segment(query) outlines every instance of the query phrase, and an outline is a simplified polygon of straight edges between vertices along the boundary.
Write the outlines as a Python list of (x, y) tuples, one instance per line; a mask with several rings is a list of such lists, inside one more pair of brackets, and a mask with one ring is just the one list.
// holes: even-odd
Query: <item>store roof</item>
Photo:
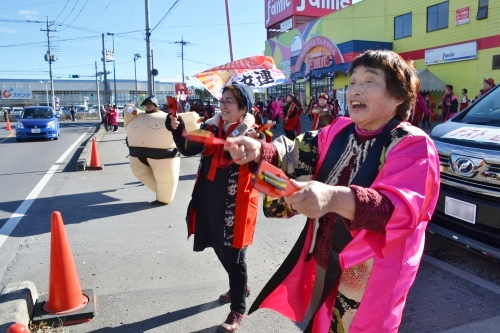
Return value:
[(420, 89), (421, 91), (432, 92), (443, 92), (446, 84), (439, 78), (430, 71), (427, 69), (421, 69), (416, 71), (420, 80)]

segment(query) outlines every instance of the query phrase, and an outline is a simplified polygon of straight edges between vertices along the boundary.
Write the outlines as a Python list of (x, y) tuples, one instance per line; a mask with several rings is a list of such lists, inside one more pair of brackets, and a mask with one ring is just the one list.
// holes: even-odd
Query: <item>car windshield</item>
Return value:
[(21, 118), (25, 119), (42, 118), (53, 118), (52, 110), (51, 109), (43, 108), (30, 108), (24, 110)]
[(463, 123), (491, 125), (496, 125), (500, 126), (500, 89), (497, 88), (493, 91), (476, 102), (463, 117), (457, 117), (457, 120)]

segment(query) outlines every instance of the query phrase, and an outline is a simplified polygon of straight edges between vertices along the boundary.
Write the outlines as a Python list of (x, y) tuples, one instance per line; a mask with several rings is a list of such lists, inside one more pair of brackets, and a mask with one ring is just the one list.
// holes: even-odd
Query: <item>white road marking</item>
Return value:
[(84, 133), (67, 149), (28, 195), (26, 198), (12, 215), (2, 228), (0, 228), (0, 249), (8, 238), (12, 232), (22, 219), (32, 204), (38, 196), (65, 159), (70, 153), (83, 139), (88, 133)]

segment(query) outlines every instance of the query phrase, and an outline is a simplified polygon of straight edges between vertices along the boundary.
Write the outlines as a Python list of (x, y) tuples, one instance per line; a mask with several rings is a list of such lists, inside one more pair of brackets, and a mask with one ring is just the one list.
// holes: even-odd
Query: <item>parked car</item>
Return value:
[(60, 120), (71, 120), (71, 115), (70, 106), (64, 106), (66, 107), (62, 107), (61, 111)]
[(498, 86), (486, 95), (450, 120), (435, 127), (431, 133), (431, 137), (434, 141), (439, 154), (441, 171), (441, 179), (439, 200), (428, 230), (479, 251), (486, 255), (500, 260), (500, 90)]
[(18, 119), (20, 116), (23, 110), (23, 107), (12, 107), (11, 111), (10, 112), (11, 118)]
[(31, 106), (25, 108), (16, 124), (16, 137), (17, 141), (38, 138), (53, 139), (58, 140), (60, 133), (59, 120), (59, 116), (55, 114), (54, 110), (50, 107), (44, 106)]

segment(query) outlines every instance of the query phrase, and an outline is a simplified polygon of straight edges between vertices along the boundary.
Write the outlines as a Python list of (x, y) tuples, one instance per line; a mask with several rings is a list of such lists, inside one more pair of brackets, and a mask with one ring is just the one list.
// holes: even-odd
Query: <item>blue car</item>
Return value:
[(51, 107), (43, 106), (32, 106), (28, 107), (25, 107), (16, 125), (16, 140), (19, 141), (38, 138), (43, 139), (58, 139), (60, 134), (59, 119), (60, 116), (56, 114)]

